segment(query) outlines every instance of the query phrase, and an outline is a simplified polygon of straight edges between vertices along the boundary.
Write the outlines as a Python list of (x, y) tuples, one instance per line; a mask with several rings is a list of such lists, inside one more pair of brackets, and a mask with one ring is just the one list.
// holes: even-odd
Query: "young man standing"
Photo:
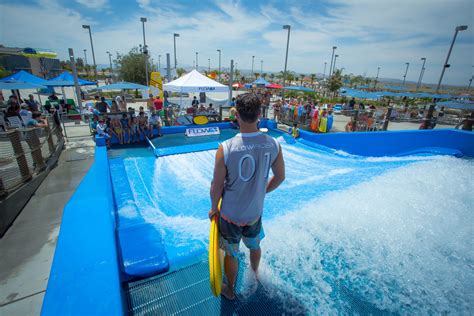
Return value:
[[(261, 255), (260, 242), (265, 237), (262, 225), (262, 216), (265, 194), (274, 190), (284, 181), (285, 175), (284, 161), (279, 143), (275, 139), (260, 132), (257, 127), (257, 123), (261, 107), (261, 102), (256, 94), (246, 93), (238, 98), (236, 104), (236, 117), (240, 126), (241, 133), (221, 144), (217, 150), (215, 163), (214, 174), (210, 192), (212, 205), (209, 215), (210, 219), (217, 213), (220, 217), (220, 247), (225, 251), (224, 268), (227, 282), (222, 289), (222, 295), (231, 300), (235, 298), (234, 287), (238, 269), (238, 262), (237, 257), (241, 238), (249, 250), (252, 270), (257, 273)], [(220, 214), (218, 212), (218, 202), (222, 198)], [(272, 169), (274, 176), (269, 179), (270, 168)]]

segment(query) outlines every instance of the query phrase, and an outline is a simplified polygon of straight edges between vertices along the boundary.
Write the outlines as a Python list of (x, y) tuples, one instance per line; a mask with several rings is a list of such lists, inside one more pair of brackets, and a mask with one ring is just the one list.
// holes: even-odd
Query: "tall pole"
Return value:
[[(283, 29), (287, 29), (288, 31), (287, 39), (287, 43), (285, 59), (284, 71), (283, 84), (283, 88), (285, 85), (285, 83), (287, 75), (287, 65), (289, 46), (290, 34), (291, 26), (289, 25), (283, 25)], [(284, 89), (282, 89), (282, 97), (284, 100)]]
[(110, 67), (110, 75), (112, 79), (113, 71), (111, 57), (112, 54), (108, 51), (106, 53), (108, 54)]
[(174, 41), (174, 66), (175, 70), (177, 68), (177, 64), (176, 49), (176, 37), (177, 37), (181, 36), (177, 33), (174, 33), (173, 37)]
[(195, 52), (196, 56), (196, 70), (198, 70), (198, 52)]
[(420, 72), (419, 79), (417, 83), (416, 90), (417, 92), (419, 88), (420, 87), (423, 73), (426, 60), (426, 59), (427, 58), (423, 57), (421, 59), (423, 62)]
[(465, 25), (461, 25), (463, 26), (457, 26), (455, 29), (455, 31), (453, 39), (450, 46), (446, 60), (443, 66), (439, 81), (436, 89), (436, 93), (439, 93), (439, 91), (441, 84), (446, 68), (450, 67), (450, 65), (448, 63), (451, 52), (456, 39), (457, 35), (459, 31), (463, 31), (467, 29), (469, 27)]
[(147, 18), (143, 17), (141, 17), (140, 20), (142, 22), (143, 38), (143, 53), (145, 56), (145, 65), (146, 81), (146, 85), (149, 86), (148, 71), (148, 54), (145, 36), (145, 23), (147, 20)]
[(404, 64), (406, 64), (406, 70), (404, 75), (403, 78), (402, 86), (400, 87), (404, 88), (405, 83), (408, 69), (409, 68), (409, 64), (408, 62)]
[(378, 80), (379, 75), (380, 67), (377, 67), (378, 71), (377, 69), (377, 74), (375, 80), (374, 87), (374, 91), (375, 91)]
[(263, 60), (261, 60), (261, 64), (260, 77), (262, 76), (263, 70)]
[(72, 69), (74, 82), (77, 101), (77, 102), (81, 115), (81, 119), (84, 120), (84, 115), (82, 105), (81, 94), (78, 79), (77, 71), (75, 62), (74, 53), (72, 48), (69, 48), (68, 50)]
[(88, 29), (90, 38), (93, 61), (94, 71), (95, 80), (97, 80), (97, 68), (95, 59), (95, 55), (94, 50), (92, 37), (91, 33), (91, 29), (90, 25), (83, 25), (81, 26), (85, 29)]
[(208, 73), (210, 73), (210, 58), (208, 58)]
[(161, 65), (160, 60), (162, 55), (158, 55), (158, 69), (161, 73)]
[(254, 73), (254, 60), (255, 56), (252, 56), (252, 69), (251, 72), (253, 76)]
[(328, 74), (330, 76), (332, 75), (333, 59), (334, 59), (335, 49), (337, 49), (337, 46), (333, 46), (332, 49), (332, 53), (330, 67)]
[(469, 84), (467, 88), (468, 93), (469, 92), (473, 79), (474, 76), (469, 79)]
[(84, 56), (84, 63), (86, 67), (87, 65), (87, 56), (86, 51), (88, 50), (84, 49), (83, 48)]
[[(448, 64), (450, 55), (457, 36), (458, 32), (466, 30), (469, 27), (465, 25), (461, 25), (456, 27), (452, 42), (451, 43), (447, 56), (446, 60), (444, 64), (436, 90), (436, 94), (438, 94), (444, 74), (445, 70), (451, 65)], [(420, 125), (420, 129), (428, 129), (432, 118), (436, 103), (432, 103), (429, 107), (429, 108), (421, 126)]]
[(166, 53), (167, 70), (167, 79), (169, 83), (171, 80), (171, 67), (170, 54), (168, 53)]
[(219, 54), (219, 61), (218, 70), (218, 74), (219, 82), (221, 77), (220, 71), (221, 73), (221, 50), (219, 49), (217, 50)]
[(231, 60), (230, 69), (229, 84), (228, 82), (229, 88), (229, 94), (228, 99), (228, 103), (229, 105), (232, 99), (232, 88), (233, 80), (234, 62), (232, 58)]
[(336, 63), (337, 56), (338, 58), (339, 56), (337, 53), (334, 57), (334, 60), (333, 67), (331, 75), (333, 75), (336, 68), (335, 69)]
[(328, 62), (324, 62), (324, 66), (323, 79), (325, 78), (326, 69), (327, 63)]

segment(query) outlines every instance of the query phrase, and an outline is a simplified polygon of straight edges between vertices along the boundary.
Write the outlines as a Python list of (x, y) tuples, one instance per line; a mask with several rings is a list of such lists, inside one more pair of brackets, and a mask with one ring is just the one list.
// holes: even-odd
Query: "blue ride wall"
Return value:
[(300, 131), (300, 137), (305, 140), (338, 150), (342, 150), (350, 154), (365, 156), (394, 156), (413, 153), (423, 148), (445, 148), (459, 150), (465, 155), (470, 157), (474, 157), (474, 133), (466, 131), (453, 129), (441, 129), (437, 130), (417, 130), (399, 131), (338, 133), (318, 134), (305, 131)]
[(64, 209), (60, 231), (41, 314), (45, 316), (50, 315), (123, 315), (126, 310), (121, 290), (119, 267), (115, 233), (114, 204), (106, 147), (96, 147), (94, 163)]
[[(97, 142), (95, 162), (65, 208), (59, 237), (46, 293), (43, 304), (42, 315), (120, 315), (125, 313), (126, 306), (121, 289), (121, 277), (115, 230), (116, 226), (114, 217), (115, 207), (107, 153), (104, 138), (96, 137)], [(474, 157), (474, 133), (456, 130), (437, 130), (415, 131), (370, 132), (315, 134), (304, 131), (300, 132), (301, 138), (307, 141), (353, 154), (365, 156), (385, 156), (398, 155), (427, 147), (437, 147), (457, 149), (467, 156)], [(183, 133), (186, 127), (163, 127), (162, 134)], [(259, 126), (276, 129), (277, 125), (274, 121), (263, 120)], [(219, 123), (206, 125), (228, 128), (230, 123)]]

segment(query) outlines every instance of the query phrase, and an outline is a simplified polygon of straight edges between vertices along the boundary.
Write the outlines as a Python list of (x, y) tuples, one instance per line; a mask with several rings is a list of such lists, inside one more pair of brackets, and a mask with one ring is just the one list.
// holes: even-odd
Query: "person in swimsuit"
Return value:
[[(138, 126), (138, 118), (134, 115), (132, 115), (132, 117), (130, 120), (130, 138), (133, 139), (133, 143), (137, 143), (140, 139), (140, 136)], [(138, 140), (136, 139), (138, 136)]]
[[(216, 153), (214, 172), (210, 193), (211, 197), (211, 209), (208, 214), (210, 219), (215, 215), (219, 215), (220, 243), (220, 248), (225, 251), (224, 268), (227, 284), (223, 284), (222, 295), (232, 301), (235, 297), (234, 289), (238, 268), (238, 260), (239, 246), (241, 239), (250, 251), (250, 263), (258, 281), (258, 269), (261, 256), (260, 242), (265, 236), (262, 225), (262, 217), (265, 194), (274, 190), (285, 180), (285, 167), (281, 148), (278, 140), (258, 131), (257, 124), (261, 108), (261, 101), (255, 93), (247, 93), (238, 97), (236, 106), (237, 110), (236, 116), (240, 126), (241, 133), (221, 144)], [(217, 206), (222, 198), (220, 213)], [(274, 175), (270, 178), (270, 168)]]
[(147, 132), (148, 126), (148, 119), (143, 111), (142, 111), (140, 112), (139, 113), (138, 121), (139, 133), (139, 140), (142, 133), (144, 138), (147, 136), (146, 130)]
[(128, 144), (129, 144), (131, 139), (130, 126), (130, 122), (127, 114), (125, 113), (124, 113), (120, 122), (122, 126), (123, 136), (123, 141), (125, 144), (125, 136), (128, 135), (127, 145)]
[(120, 144), (123, 144), (123, 138), (122, 127), (120, 122), (119, 119), (115, 118), (112, 118), (110, 122), (110, 130), (111, 134), (115, 135), (117, 139), (118, 139)]

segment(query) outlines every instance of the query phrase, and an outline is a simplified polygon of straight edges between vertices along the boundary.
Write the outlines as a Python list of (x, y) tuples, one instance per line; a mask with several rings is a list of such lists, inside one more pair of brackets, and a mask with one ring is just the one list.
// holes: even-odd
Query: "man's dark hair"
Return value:
[(298, 125), (297, 123), (294, 123), (293, 126), (294, 127), (296, 128)]
[(41, 113), (39, 112), (33, 112), (32, 114), (32, 118), (36, 118), (41, 117)]
[(105, 101), (105, 97), (101, 97), (101, 101), (105, 102), (103, 101)]
[(260, 113), (261, 102), (257, 95), (253, 93), (246, 93), (241, 95), (240, 95), (236, 102), (236, 108), (239, 115), (242, 120), (247, 123), (252, 123), (256, 122)]

